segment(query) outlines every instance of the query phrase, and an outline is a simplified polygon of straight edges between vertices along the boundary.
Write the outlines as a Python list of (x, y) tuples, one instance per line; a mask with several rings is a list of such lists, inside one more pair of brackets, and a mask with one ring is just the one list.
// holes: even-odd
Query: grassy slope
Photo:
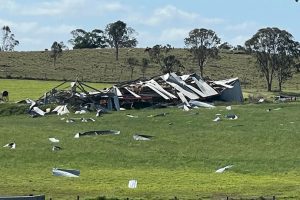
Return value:
[[(142, 61), (143, 57), (148, 58), (148, 54), (144, 52), (144, 49), (120, 49), (120, 61), (115, 61), (114, 49), (86, 49), (65, 51), (62, 57), (59, 58), (55, 67), (53, 65), (48, 53), (43, 51), (29, 52), (0, 52), (0, 77), (32, 78), (58, 80), (73, 80), (77, 77), (82, 80), (92, 82), (115, 82), (130, 79), (130, 70), (126, 68), (125, 60), (129, 57), (135, 57)], [(221, 79), (225, 79), (238, 76), (241, 80), (244, 88), (259, 90), (265, 89), (265, 83), (264, 78), (260, 77), (255, 66), (255, 61), (251, 56), (243, 54), (236, 54), (229, 52), (224, 52), (220, 54), (221, 59), (208, 62), (205, 71), (205, 75), (216, 80)], [(182, 49), (174, 49), (173, 54), (177, 56), (185, 66), (186, 73), (199, 71), (195, 63), (186, 50)], [(298, 74), (284, 86), (284, 89), (299, 90), (300, 84), (299, 80), (300, 75)], [(160, 74), (158, 65), (152, 65), (147, 72), (148, 77)], [(143, 76), (139, 67), (135, 67), (133, 78), (137, 78)], [(273, 85), (276, 87), (276, 80)]]
[[(300, 199), (299, 183), (300, 177), (299, 168), (300, 151), (298, 147), (300, 139), (299, 103), (284, 104), (235, 105), (232, 111), (226, 111), (224, 106), (220, 106), (214, 109), (202, 109), (186, 112), (173, 108), (161, 110), (153, 110), (114, 112), (98, 119), (95, 123), (79, 123), (68, 124), (55, 115), (38, 118), (32, 118), (23, 115), (0, 118), (1, 145), (11, 141), (15, 141), (18, 149), (12, 150), (0, 148), (0, 194), (36, 194), (45, 193), (49, 197), (56, 199), (69, 199), (79, 195), (83, 198), (93, 197), (101, 195), (109, 196), (151, 199), (169, 199), (175, 196), (181, 199), (218, 199), (227, 195), (236, 197), (263, 196), (273, 196), (290, 199)], [(120, 135), (103, 136), (74, 139), (74, 134), (80, 131), (114, 129), (122, 131)], [(52, 177), (51, 172), (52, 167), (59, 167), (81, 169), (81, 177), (76, 179), (59, 177)], [(240, 118), (234, 121), (224, 119), (218, 123), (212, 121), (217, 113), (225, 114), (236, 113)], [(61, 141), (60, 145), (65, 149), (60, 152), (52, 152), (48, 137), (58, 137)], [(141, 133), (155, 136), (152, 141), (134, 141), (131, 136), (135, 133)], [(215, 169), (229, 164), (234, 164), (233, 169), (223, 174), (214, 174)], [(138, 188), (132, 191), (126, 187), (130, 179), (138, 179)], [(148, 115), (161, 112), (170, 112), (166, 117), (156, 118), (149, 118)], [(277, 111), (266, 112), (266, 108), (283, 108)], [(139, 118), (129, 118), (124, 115), (128, 113), (139, 116)], [(200, 115), (190, 115), (198, 111)]]

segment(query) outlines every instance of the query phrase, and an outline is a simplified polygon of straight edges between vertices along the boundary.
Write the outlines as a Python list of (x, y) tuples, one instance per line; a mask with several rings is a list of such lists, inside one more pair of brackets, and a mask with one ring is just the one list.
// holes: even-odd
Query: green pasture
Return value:
[[(300, 193), (300, 102), (282, 103), (233, 105), (231, 111), (226, 110), (224, 106), (218, 106), (213, 109), (196, 109), (186, 112), (178, 108), (131, 110), (115, 112), (95, 118), (95, 112), (80, 116), (73, 114), (66, 116), (49, 115), (37, 118), (32, 118), (25, 114), (0, 117), (0, 146), (13, 141), (17, 144), (14, 150), (0, 147), (0, 195), (9, 195), (45, 194), (47, 198), (64, 200), (74, 199), (79, 195), (81, 199), (95, 198), (100, 196), (136, 199), (174, 199), (175, 195), (179, 199), (224, 199), (228, 196), (238, 199), (249, 199), (253, 197), (270, 197), (275, 196), (279, 199), (300, 199)], [(106, 135), (74, 139), (74, 135), (78, 132), (107, 129), (120, 130), (120, 135)], [(79, 178), (54, 177), (51, 171), (53, 167), (72, 169), (78, 169), (82, 172)], [(85, 123), (78, 121), (74, 123), (66, 123), (66, 119), (72, 117), (94, 117), (96, 122)], [(60, 140), (59, 144), (64, 150), (57, 152), (52, 152), (49, 137), (54, 137)], [(155, 136), (151, 141), (136, 141), (131, 137), (137, 133)], [(227, 165), (234, 165), (231, 169), (221, 174), (217, 174), (214, 170)], [(128, 189), (128, 181), (132, 179), (136, 179), (139, 186), (135, 189)], [(240, 117), (236, 120), (225, 119), (225, 114), (236, 114)], [(164, 112), (169, 113), (164, 117), (147, 117)], [(212, 121), (219, 112), (223, 119), (219, 122)], [(128, 118), (126, 114), (138, 115), (138, 118)], [(5, 109), (7, 105), (0, 103), (0, 109)]]
[[(53, 88), (64, 82), (65, 81), (52, 81), (30, 80), (18, 80), (4, 79), (0, 79), (0, 91), (4, 91), (5, 90), (9, 92), (9, 101), (12, 102), (19, 101), (28, 98), (36, 100), (37, 99), (42, 96), (43, 96), (44, 93), (49, 91)], [(86, 83), (86, 84), (97, 89), (102, 89), (106, 87), (110, 87), (111, 85), (112, 84), (90, 83)], [(66, 89), (69, 89), (70, 83), (69, 85), (70, 82), (65, 83), (62, 87), (66, 87)]]

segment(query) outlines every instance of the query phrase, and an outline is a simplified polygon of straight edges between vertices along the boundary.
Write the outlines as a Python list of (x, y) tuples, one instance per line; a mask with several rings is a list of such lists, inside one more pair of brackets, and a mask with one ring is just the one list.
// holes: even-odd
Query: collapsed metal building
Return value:
[(238, 102), (243, 102), (243, 96), (239, 80), (238, 78), (215, 81), (205, 81), (201, 79), (201, 77), (196, 74), (192, 74), (179, 76), (174, 73), (170, 73), (163, 75), (154, 77), (150, 79), (138, 79), (134, 81), (125, 82), (114, 85), (110, 90), (110, 91), (118, 96), (121, 107), (131, 105), (131, 107), (142, 107), (154, 105), (162, 103), (168, 103), (178, 105), (176, 104), (183, 103), (189, 105), (188, 101), (200, 101), (211, 102), (215, 101)]
[[(43, 96), (38, 99), (39, 104), (55, 103), (60, 105), (67, 104), (76, 107), (83, 107), (96, 110), (100, 108), (104, 108), (110, 110), (120, 110), (121, 107), (128, 108), (141, 108), (160, 104), (169, 105), (177, 105), (183, 103), (187, 106), (190, 106), (190, 101), (211, 102), (216, 101), (239, 102), (243, 102), (243, 97), (239, 79), (235, 78), (225, 80), (213, 81), (204, 81), (196, 74), (192, 74), (179, 76), (173, 72), (148, 79), (142, 78), (132, 81), (123, 82), (112, 86), (113, 87), (100, 90), (92, 87), (80, 81), (71, 82), (67, 87), (60, 89), (66, 82), (61, 84), (47, 92)], [(93, 90), (91, 92), (86, 90)]]

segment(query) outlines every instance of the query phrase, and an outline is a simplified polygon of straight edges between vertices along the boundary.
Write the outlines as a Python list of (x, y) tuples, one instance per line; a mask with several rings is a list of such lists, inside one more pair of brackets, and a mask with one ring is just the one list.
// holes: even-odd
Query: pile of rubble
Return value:
[(179, 76), (174, 73), (169, 73), (164, 75), (159, 76), (148, 79), (140, 79), (133, 81), (120, 83), (112, 87), (110, 91), (118, 96), (119, 100), (121, 106), (126, 107), (142, 107), (164, 103), (168, 103), (178, 105), (179, 103), (183, 103), (190, 107), (189, 102), (201, 101), (210, 102), (216, 101), (241, 102), (243, 101), (243, 97), (239, 80), (238, 78), (228, 79), (229, 80), (209, 81), (205, 82), (196, 74), (192, 74)]
[[(224, 101), (231, 102), (233, 101), (238, 102), (243, 102), (243, 97), (240, 85), (239, 79), (235, 78), (226, 80), (212, 81), (204, 81), (201, 77), (196, 74), (192, 74), (179, 76), (174, 73), (169, 73), (164, 75), (158, 76), (148, 79), (139, 79), (132, 81), (123, 82), (115, 85), (110, 88), (99, 90), (79, 81), (72, 82), (66, 85), (66, 81), (47, 92), (37, 100), (29, 103), (34, 104), (32, 107), (49, 104), (67, 105), (77, 110), (87, 110), (91, 111), (108, 110), (119, 110), (123, 108), (142, 108), (150, 106), (163, 105), (183, 105), (187, 108), (195, 106), (203, 106), (207, 107), (211, 106), (202, 102)], [(93, 90), (91, 92), (87, 90)]]

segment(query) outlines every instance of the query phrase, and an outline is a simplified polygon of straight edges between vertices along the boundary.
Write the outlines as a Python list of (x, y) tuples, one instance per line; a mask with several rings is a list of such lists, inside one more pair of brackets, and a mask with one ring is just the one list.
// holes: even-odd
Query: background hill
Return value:
[[(60, 80), (74, 80), (77, 76), (81, 80), (91, 82), (116, 82), (130, 79), (130, 71), (126, 63), (127, 57), (135, 57), (141, 62), (142, 58), (149, 58), (148, 53), (141, 48), (128, 49), (124, 48), (120, 50), (120, 57), (119, 61), (115, 61), (114, 49), (90, 49), (70, 50), (64, 51), (62, 56), (58, 58), (56, 66), (53, 65), (53, 61), (50, 57), (48, 51), (20, 52), (0, 52), (0, 78), (6, 78), (29, 79)], [(255, 60), (252, 56), (236, 51), (221, 51), (219, 60), (210, 60), (204, 70), (205, 75), (214, 80), (231, 78), (232, 77), (239, 77), (242, 83), (243, 89), (248, 89), (265, 90), (265, 81), (258, 71), (255, 65)], [(197, 65), (189, 53), (186, 49), (175, 49), (170, 53), (175, 55), (184, 64), (186, 73), (195, 72), (199, 72)], [(295, 91), (299, 90), (300, 84), (299, 80), (300, 76), (298, 73), (284, 85), (283, 90), (290, 90)], [(150, 62), (150, 66), (146, 72), (146, 77), (149, 77), (161, 74), (159, 66)], [(142, 77), (141, 66), (137, 66), (134, 70), (133, 79)], [(273, 89), (276, 89), (277, 84), (275, 79)]]

